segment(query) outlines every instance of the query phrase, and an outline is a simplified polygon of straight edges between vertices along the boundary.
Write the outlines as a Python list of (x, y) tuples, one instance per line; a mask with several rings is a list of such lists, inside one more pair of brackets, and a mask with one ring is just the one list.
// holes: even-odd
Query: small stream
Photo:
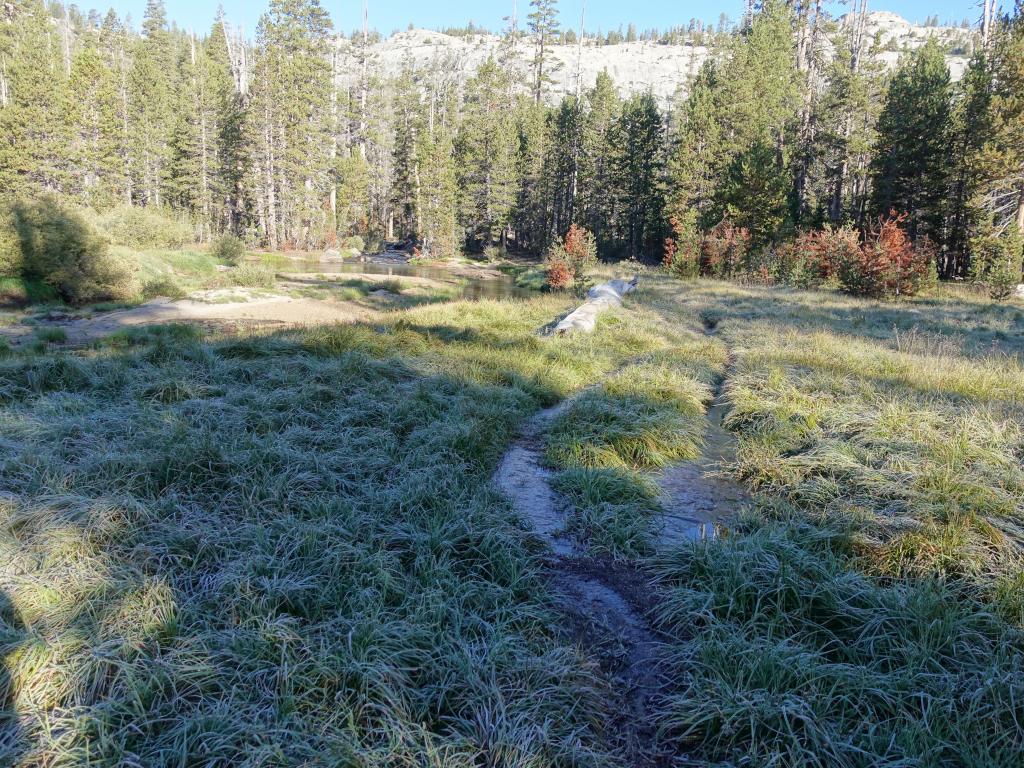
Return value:
[(513, 277), (505, 274), (490, 272), (485, 276), (475, 277), (441, 266), (412, 264), (380, 258), (368, 257), (368, 261), (325, 262), (321, 261), (295, 262), (294, 266), (301, 271), (325, 275), (368, 274), (395, 277), (419, 277), (453, 284), (461, 287), (461, 297), (470, 300), (516, 298), (524, 298), (536, 294), (529, 289), (516, 285)]

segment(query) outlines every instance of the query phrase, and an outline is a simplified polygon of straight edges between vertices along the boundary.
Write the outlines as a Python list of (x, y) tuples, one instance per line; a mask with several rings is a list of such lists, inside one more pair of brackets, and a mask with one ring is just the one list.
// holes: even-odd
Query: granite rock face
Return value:
[[(578, 78), (581, 91), (591, 88), (601, 70), (607, 70), (623, 96), (650, 90), (663, 108), (669, 106), (708, 56), (707, 47), (685, 44), (669, 45), (641, 41), (614, 45), (556, 45), (551, 48), (553, 81), (547, 89), (548, 102), (557, 103), (563, 96), (576, 93)], [(435, 69), (436, 76), (453, 79), (460, 86), (491, 56), (502, 56), (502, 42), (499, 36), (483, 34), (456, 37), (422, 28), (399, 32), (370, 46), (367, 66), (372, 73), (385, 78), (397, 76), (408, 64), (417, 70)], [(869, 14), (866, 23), (867, 39), (877, 38), (883, 50), (878, 56), (889, 67), (895, 66), (902, 52), (916, 49), (931, 37), (936, 37), (953, 53), (946, 57), (954, 80), (961, 77), (969, 59), (972, 31), (957, 27), (935, 27), (917, 26), (892, 13), (879, 12)], [(340, 39), (337, 44), (340, 57), (338, 71), (342, 84), (354, 84), (362, 74), (362, 66), (352, 40)], [(509, 59), (514, 67), (525, 73), (529, 72), (534, 47), (525, 37)], [(822, 53), (827, 59), (833, 47), (830, 40), (822, 39)], [(844, 16), (836, 26), (837, 34), (851, 22)]]

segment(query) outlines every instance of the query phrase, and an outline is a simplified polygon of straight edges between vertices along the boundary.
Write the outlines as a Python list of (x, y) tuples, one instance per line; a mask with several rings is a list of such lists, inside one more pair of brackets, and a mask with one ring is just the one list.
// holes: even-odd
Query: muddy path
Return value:
[[(672, 764), (674, 758), (659, 746), (655, 710), (667, 682), (661, 675), (661, 639), (648, 620), (656, 593), (647, 574), (637, 565), (592, 557), (583, 545), (563, 532), (571, 509), (550, 485), (555, 473), (544, 462), (544, 436), (553, 421), (570, 406), (578, 394), (536, 414), (526, 423), (494, 474), (494, 483), (512, 502), (520, 517), (530, 522), (535, 533), (548, 547), (546, 561), (549, 584), (563, 618), (562, 633), (581, 645), (597, 663), (609, 685), (613, 715), (608, 730), (626, 765), (645, 768)], [(718, 383), (708, 412), (703, 452), (697, 460), (673, 465), (654, 476), (661, 487), (662, 527), (655, 544), (658, 551), (686, 541), (713, 535), (716, 525), (734, 515), (746, 496), (741, 488), (722, 474), (722, 465), (734, 454), (735, 441), (722, 424), (727, 411), (726, 393), (731, 361), (722, 380)], [(715, 325), (704, 328), (709, 335), (715, 335)]]

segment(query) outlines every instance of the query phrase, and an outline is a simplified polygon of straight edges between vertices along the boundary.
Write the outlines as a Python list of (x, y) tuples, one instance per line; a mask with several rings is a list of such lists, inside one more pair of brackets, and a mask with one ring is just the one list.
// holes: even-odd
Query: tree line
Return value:
[[(903, 56), (894, 72), (883, 66), (879, 41), (865, 34), (866, 2), (841, 26), (816, 4), (767, 0), (727, 34), (718, 35), (701, 67), (688, 75), (672, 108), (664, 109), (649, 92), (623, 98), (606, 72), (592, 86), (551, 105), (546, 98), (558, 30), (555, 0), (533, 0), (525, 34), (511, 28), (501, 49), (464, 83), (445, 65), (414, 68), (411, 61), (398, 78), (384, 79), (370, 61), (368, 33), (341, 40), (319, 0), (271, 0), (251, 42), (233, 35), (220, 14), (204, 37), (169, 25), (162, 0), (149, 0), (139, 34), (111, 12), (102, 18), (38, 0), (17, 0), (0, 8), (0, 185), (16, 197), (44, 190), (98, 211), (137, 205), (170, 210), (189, 219), (199, 241), (234, 232), (254, 247), (316, 249), (350, 238), (408, 240), (433, 257), (502, 247), (540, 254), (563, 238), (573, 224), (590, 230), (601, 257), (659, 260), (688, 240), (725, 225), (745, 233), (751, 254), (769, 252), (805, 231), (847, 225), (866, 231), (880, 217), (897, 214), (912, 241), (929, 243), (943, 278), (969, 276), (982, 255), (1024, 227), (1024, 25), (1020, 4), (987, 28), (961, 81), (953, 83), (940, 46), (932, 40)], [(533, 45), (533, 66), (523, 73), (513, 63), (513, 47)]]

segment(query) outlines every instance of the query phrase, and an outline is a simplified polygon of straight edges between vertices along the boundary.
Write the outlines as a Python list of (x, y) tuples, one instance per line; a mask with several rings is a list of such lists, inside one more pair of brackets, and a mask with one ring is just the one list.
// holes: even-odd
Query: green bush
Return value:
[(100, 216), (97, 222), (98, 227), (113, 243), (139, 249), (148, 248), (178, 248), (194, 239), (191, 228), (186, 223), (172, 217), (158, 209), (145, 207), (123, 206)]
[(246, 251), (245, 243), (239, 238), (232, 234), (225, 234), (213, 243), (212, 251), (216, 258), (221, 261), (228, 264), (237, 264), (244, 258)]
[(131, 271), (111, 256), (106, 241), (93, 230), (80, 213), (64, 206), (53, 196), (43, 196), (33, 200), (16, 203), (12, 210), (21, 252), (21, 276), (28, 283), (39, 282), (52, 288), (60, 299), (72, 304), (82, 304), (95, 301), (128, 299), (136, 292)]
[(165, 297), (175, 299), (182, 298), (186, 295), (186, 291), (170, 276), (161, 276), (148, 281), (144, 285), (142, 289), (142, 295), (146, 300), (158, 297)]
[(1021, 264), (1024, 253), (1024, 238), (1015, 228), (1011, 228), (1001, 236), (991, 235), (977, 238), (971, 242), (973, 254), (972, 277), (975, 282), (987, 288), (991, 298), (997, 301), (1005, 301), (1014, 294), (1016, 286), (1022, 279)]
[(14, 277), (20, 274), (21, 268), (21, 253), (20, 244), (14, 221), (12, 204), (0, 202), (0, 278), (9, 277)]
[(233, 286), (259, 288), (273, 288), (275, 284), (275, 271), (258, 265), (244, 264), (233, 269), (227, 274)]
[(343, 243), (343, 248), (349, 250), (363, 252), (365, 245), (363, 238), (357, 235), (346, 237)]
[(701, 234), (697, 224), (697, 215), (695, 210), (688, 210), (677, 216), (671, 217), (670, 222), (672, 233), (664, 242), (663, 266), (672, 274), (681, 278), (695, 278), (699, 275), (701, 250)]

